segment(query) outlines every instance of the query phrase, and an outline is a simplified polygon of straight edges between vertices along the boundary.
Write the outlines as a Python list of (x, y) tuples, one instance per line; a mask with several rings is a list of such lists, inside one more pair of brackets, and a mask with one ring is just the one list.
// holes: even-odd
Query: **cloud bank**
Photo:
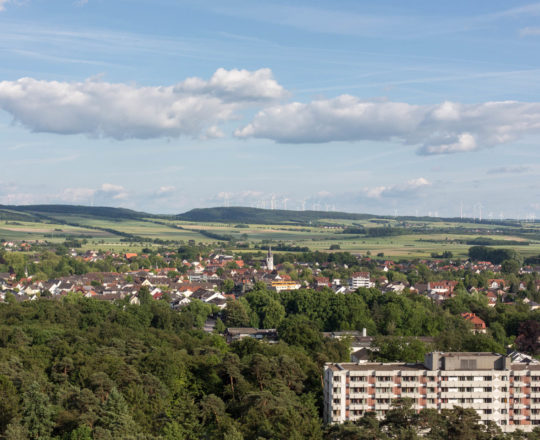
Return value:
[(465, 104), (446, 102), (436, 105), (412, 105), (407, 103), (380, 101), (364, 101), (349, 95), (343, 95), (335, 98), (318, 100), (308, 103), (296, 102), (268, 107), (258, 112), (252, 122), (234, 133), (239, 138), (266, 138), (282, 143), (322, 143), (336, 141), (390, 141), (417, 146), (419, 154), (445, 154), (472, 151), (514, 141), (524, 136), (540, 133), (540, 103), (526, 103), (513, 101), (489, 102), (478, 104)]
[(268, 139), (281, 143), (309, 143), (379, 141), (394, 142), (416, 147), (419, 154), (428, 155), (467, 152), (509, 143), (540, 132), (540, 103), (507, 101), (466, 104), (448, 102), (432, 105), (419, 105), (381, 100), (366, 101), (354, 96), (346, 95), (304, 103), (298, 102), (282, 102), (289, 94), (273, 77), (272, 71), (266, 68), (253, 71), (219, 68), (208, 81), (194, 76), (172, 86), (143, 87), (132, 84), (110, 83), (95, 79), (78, 82), (43, 81), (31, 78), (0, 82), (0, 108), (12, 115), (14, 120), (33, 131), (63, 134), (77, 134), (118, 139), (143, 139), (187, 136), (209, 139), (225, 136), (220, 126), (226, 122), (240, 118), (240, 111), (249, 107), (259, 109), (251, 122), (235, 131), (235, 137)]
[(31, 78), (0, 82), (0, 108), (11, 114), (16, 121), (33, 131), (63, 134), (81, 134), (118, 139), (190, 136), (218, 137), (220, 133), (215, 125), (238, 117), (236, 111), (246, 106), (268, 102), (286, 96), (285, 89), (274, 80), (270, 69), (260, 69), (255, 71), (218, 69), (208, 81), (198, 78), (189, 78), (175, 86), (157, 87), (140, 87), (131, 84), (111, 83), (90, 79), (83, 82), (72, 82), (42, 81)]

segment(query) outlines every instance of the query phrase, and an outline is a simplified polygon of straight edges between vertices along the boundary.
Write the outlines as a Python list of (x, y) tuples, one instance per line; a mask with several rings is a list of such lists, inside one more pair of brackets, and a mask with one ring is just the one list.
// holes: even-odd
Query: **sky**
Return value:
[(452, 1), (276, 0), (259, 1), (249, 0), (0, 0), (0, 204), (34, 204), (55, 203), (123, 207), (147, 212), (169, 214), (209, 206), (246, 206), (282, 209), (316, 209), (381, 214), (497, 218), (540, 218), (540, 3), (503, 0)]

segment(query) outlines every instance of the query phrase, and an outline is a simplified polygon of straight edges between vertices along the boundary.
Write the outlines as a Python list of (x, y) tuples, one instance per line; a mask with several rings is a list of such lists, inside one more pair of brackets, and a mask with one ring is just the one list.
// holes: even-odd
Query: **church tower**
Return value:
[(272, 271), (274, 270), (274, 266), (273, 255), (271, 249), (271, 247), (269, 247), (268, 253), (266, 259), (266, 264), (267, 270)]

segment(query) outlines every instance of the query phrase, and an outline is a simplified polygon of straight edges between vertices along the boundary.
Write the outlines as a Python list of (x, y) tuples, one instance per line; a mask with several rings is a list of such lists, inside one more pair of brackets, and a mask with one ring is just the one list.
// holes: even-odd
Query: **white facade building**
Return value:
[(505, 433), (519, 429), (528, 432), (540, 425), (540, 362), (513, 363), (510, 357), (494, 353), (446, 353), (434, 352), (426, 355), (424, 364), (382, 363), (329, 363), (325, 365), (324, 382), (324, 420), (327, 424), (359, 420), (367, 411), (374, 412), (382, 418), (391, 407), (394, 399), (407, 397), (413, 399), (413, 408), (419, 410), (427, 408), (440, 410), (457, 406), (476, 409), (482, 422), (494, 421)]
[(357, 272), (353, 273), (349, 281), (349, 284), (352, 289), (362, 288), (360, 287), (370, 288), (375, 286), (375, 283), (371, 282), (370, 276), (369, 272)]

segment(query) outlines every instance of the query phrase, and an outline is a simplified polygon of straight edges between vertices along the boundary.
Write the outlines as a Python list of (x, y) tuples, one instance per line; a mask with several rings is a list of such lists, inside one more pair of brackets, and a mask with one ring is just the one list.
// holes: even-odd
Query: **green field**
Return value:
[[(282, 243), (327, 252), (332, 245), (338, 245), (341, 250), (365, 255), (369, 250), (373, 256), (382, 253), (388, 258), (400, 258), (429, 257), (433, 253), (451, 252), (457, 257), (465, 257), (470, 244), (456, 242), (456, 240), (469, 240), (479, 237), (487, 237), (498, 240), (510, 240), (530, 243), (525, 246), (499, 244), (495, 247), (507, 247), (516, 249), (524, 257), (540, 254), (540, 227), (536, 224), (525, 224), (526, 229), (496, 225), (433, 221), (403, 221), (396, 219), (383, 220), (379, 218), (356, 220), (322, 219), (321, 223), (337, 225), (337, 229), (319, 226), (277, 224), (244, 224), (240, 227), (235, 223), (218, 223), (183, 221), (164, 218), (142, 218), (138, 219), (118, 218), (110, 219), (88, 215), (50, 213), (46, 219), (31, 221), (12, 221), (0, 220), (0, 239), (8, 241), (21, 241), (46, 240), (50, 242), (62, 242), (68, 238), (88, 239), (82, 249), (98, 249), (119, 251), (128, 250), (139, 250), (143, 247), (159, 246), (154, 240), (168, 241), (173, 245), (193, 241), (206, 244), (216, 243), (221, 240), (206, 236), (199, 231), (235, 238), (226, 245), (234, 249), (236, 242), (249, 242), (251, 248), (255, 245), (262, 245)], [(372, 237), (362, 234), (343, 234), (343, 226), (361, 226), (368, 228), (386, 226), (406, 228), (423, 228), (421, 233), (411, 230), (410, 234), (381, 237)], [(140, 241), (127, 242), (116, 232), (142, 237)], [(447, 229), (443, 234), (441, 228)]]

